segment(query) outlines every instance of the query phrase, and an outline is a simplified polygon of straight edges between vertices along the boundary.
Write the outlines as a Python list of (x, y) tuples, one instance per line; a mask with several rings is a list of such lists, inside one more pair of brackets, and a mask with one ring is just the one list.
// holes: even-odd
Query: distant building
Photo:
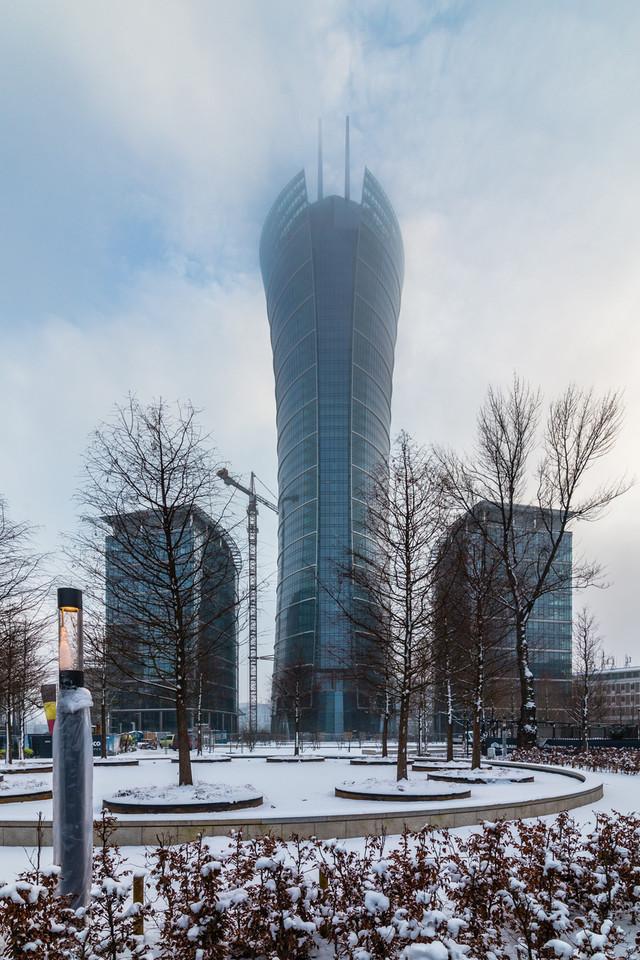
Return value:
[[(271, 720), (271, 703), (266, 703), (258, 702), (257, 707), (257, 731), (263, 733), (270, 730)], [(245, 702), (240, 704), (239, 729), (240, 732), (246, 732), (249, 728), (249, 704)]]
[[(118, 519), (119, 533), (106, 539), (106, 639), (122, 651), (124, 665), (132, 676), (122, 673), (117, 682), (119, 687), (112, 699), (109, 728), (114, 732), (133, 730), (176, 731), (176, 718), (171, 693), (163, 684), (163, 674), (171, 673), (170, 652), (163, 659), (162, 646), (164, 630), (170, 631), (170, 607), (163, 602), (169, 595), (169, 574), (159, 576), (152, 584), (141, 557), (157, 544), (158, 566), (162, 570), (162, 530), (154, 513), (141, 511)], [(213, 730), (237, 733), (238, 727), (237, 587), (240, 561), (236, 546), (228, 534), (199, 509), (176, 516), (174, 523), (180, 530), (180, 554), (182, 560), (175, 574), (188, 589), (190, 646), (197, 665), (189, 676), (188, 707), (190, 729), (199, 722)], [(145, 646), (145, 638), (151, 638), (153, 644)], [(155, 653), (144, 657), (147, 648)], [(132, 658), (127, 662), (127, 646)]]
[[(348, 614), (351, 601), (338, 582), (337, 566), (362, 545), (366, 501), (371, 476), (388, 457), (390, 448), (391, 400), (395, 342), (404, 270), (403, 242), (396, 217), (387, 196), (370, 172), (365, 169), (361, 203), (350, 200), (348, 146), (345, 196), (323, 196), (321, 162), (317, 202), (309, 203), (304, 170), (294, 177), (276, 199), (263, 227), (260, 256), (271, 333), (277, 405), (279, 508), (277, 612), (274, 677), (294, 667), (302, 672), (307, 695), (303, 729), (331, 738), (341, 738), (346, 731), (370, 731), (376, 723), (359, 701), (352, 668), (353, 646)], [(275, 702), (275, 728), (281, 714)]]
[[(514, 722), (519, 715), (520, 697), (515, 631), (509, 611), (509, 592), (503, 567), (491, 545), (494, 535), (491, 529), (494, 506), (484, 501), (474, 508), (475, 518), (470, 522), (463, 517), (452, 525), (447, 543), (443, 547), (445, 558), (436, 606), (436, 643), (439, 647), (440, 674), (443, 644), (449, 644), (455, 658), (460, 656), (452, 632), (456, 630), (464, 636), (474, 615), (474, 605), (483, 596), (487, 648), (485, 652), (486, 688), (484, 701), (486, 725), (490, 727), (503, 720)], [(536, 601), (527, 626), (530, 667), (535, 679), (537, 715), (539, 722), (566, 722), (566, 704), (571, 692), (572, 662), (572, 533), (564, 535), (546, 590)], [(525, 577), (528, 564), (534, 579), (548, 544), (538, 508), (517, 506), (513, 535), (517, 550), (521, 555), (521, 576)], [(441, 735), (446, 726), (444, 691), (441, 680), (436, 685), (434, 712), (435, 733)], [(453, 665), (459, 691), (469, 682), (468, 665), (458, 661)], [(460, 729), (470, 711), (457, 702), (456, 713)], [(487, 525), (487, 537), (482, 532), (483, 524)]]
[(603, 715), (599, 718), (598, 722), (609, 727), (632, 727), (637, 729), (640, 722), (640, 666), (629, 666), (622, 667), (613, 667), (600, 670), (596, 676), (596, 680), (601, 690), (604, 707)]

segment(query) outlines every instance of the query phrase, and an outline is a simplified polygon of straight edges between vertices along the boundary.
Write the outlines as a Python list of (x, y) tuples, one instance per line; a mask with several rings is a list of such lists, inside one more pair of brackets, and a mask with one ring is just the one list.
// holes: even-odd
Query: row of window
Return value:
[(365, 168), (362, 197), (362, 221), (369, 224), (376, 235), (383, 237), (394, 263), (402, 287), (404, 272), (404, 252), (401, 234), (398, 222), (392, 207), (383, 189), (369, 170)]
[(276, 199), (268, 215), (262, 232), (260, 244), (260, 260), (265, 286), (267, 285), (275, 263), (281, 250), (300, 218), (308, 208), (308, 200), (304, 170), (298, 174), (285, 186)]
[(310, 401), (316, 398), (316, 368), (315, 364), (297, 378), (279, 398), (276, 394), (277, 402), (277, 425), (279, 430), (281, 425), (287, 422), (296, 411)]
[(356, 295), (369, 303), (380, 316), (389, 316), (397, 319), (398, 313), (398, 308), (392, 296), (379, 278), (364, 262), (360, 260), (356, 277), (355, 290)]
[(279, 526), (278, 538), (279, 550), (282, 550), (285, 544), (285, 538), (287, 543), (291, 543), (303, 536), (316, 531), (316, 520), (317, 512), (316, 505), (317, 501), (311, 501), (313, 502), (304, 504), (291, 513)]
[(312, 400), (295, 413), (281, 429), (278, 436), (278, 457), (281, 458), (287, 451), (304, 438), (317, 430), (317, 405), (316, 400)]
[(278, 300), (267, 313), (272, 327), (279, 329), (298, 308), (301, 303), (313, 295), (313, 269), (311, 261), (305, 264), (292, 276), (282, 292)]
[(354, 328), (374, 344), (381, 354), (387, 358), (389, 366), (393, 366), (396, 332), (394, 318), (388, 317), (386, 321), (378, 315), (371, 305), (357, 295), (354, 306)]
[[(352, 459), (353, 465), (369, 473), (374, 474), (378, 472), (385, 455), (385, 449), (378, 447), (361, 436), (354, 434), (352, 442)], [(383, 442), (387, 438), (382, 438)]]
[(399, 312), (400, 307), (401, 289), (400, 282), (388, 252), (375, 234), (367, 225), (363, 224), (360, 230), (358, 250), (358, 256), (375, 274), (379, 276), (395, 302), (395, 314)]
[(307, 262), (311, 260), (311, 243), (308, 222), (299, 224), (295, 232), (288, 237), (287, 245), (282, 251), (270, 275), (266, 292), (267, 307), (268, 313), (271, 313), (289, 279)]
[(370, 495), (373, 481), (372, 474), (355, 466), (352, 469), (352, 495), (354, 499), (357, 499), (366, 503)]
[(318, 451), (317, 434), (313, 435), (306, 437), (290, 450), (284, 458), (280, 461), (278, 475), (280, 488), (284, 488), (290, 480), (318, 463)]
[(277, 624), (276, 628), (281, 638), (291, 636), (309, 631), (313, 631), (315, 624), (316, 605), (314, 598), (303, 602), (296, 603), (278, 611), (276, 620)]
[(315, 565), (316, 561), (316, 535), (312, 534), (301, 539), (292, 544), (287, 545), (280, 555), (279, 560), (282, 567), (282, 577), (283, 579), (295, 571), (301, 569)]
[(279, 487), (280, 493), (279, 502), (281, 521), (302, 503), (313, 500), (317, 497), (318, 485), (318, 474), (317, 467), (315, 466), (293, 479), (289, 484)]
[(391, 419), (390, 394), (384, 392), (380, 386), (367, 371), (354, 364), (352, 382), (353, 399), (358, 400), (371, 410), (384, 424), (390, 424)]
[(308, 599), (314, 598), (316, 594), (316, 580), (314, 568), (308, 569), (298, 570), (279, 583), (277, 593), (278, 609), (283, 608), (293, 603)]
[(283, 322), (271, 325), (271, 338), (275, 367), (279, 363), (282, 356), (286, 356), (293, 347), (310, 332), (315, 330), (315, 304), (313, 296), (308, 296), (288, 318), (283, 318)]
[(276, 640), (274, 670), (274, 674), (278, 674), (283, 666), (288, 664), (313, 663), (315, 644), (315, 637), (312, 633), (280, 638), (276, 629)]
[(311, 332), (293, 347), (289, 353), (280, 363), (275, 373), (275, 383), (276, 395), (278, 395), (286, 385), (292, 382), (305, 370), (316, 362), (316, 353), (315, 334)]

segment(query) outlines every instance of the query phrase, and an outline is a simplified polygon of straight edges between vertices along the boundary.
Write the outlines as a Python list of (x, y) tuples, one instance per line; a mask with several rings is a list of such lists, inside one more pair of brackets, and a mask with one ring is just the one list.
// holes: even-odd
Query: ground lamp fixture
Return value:
[(77, 908), (87, 904), (90, 891), (93, 842), (93, 803), (92, 788), (93, 764), (90, 707), (92, 702), (89, 691), (84, 687), (82, 613), (82, 591), (71, 588), (61, 588), (57, 590), (58, 616), (59, 682), (56, 721), (53, 734), (53, 832), (54, 860), (60, 867), (59, 894), (71, 897), (71, 906)]

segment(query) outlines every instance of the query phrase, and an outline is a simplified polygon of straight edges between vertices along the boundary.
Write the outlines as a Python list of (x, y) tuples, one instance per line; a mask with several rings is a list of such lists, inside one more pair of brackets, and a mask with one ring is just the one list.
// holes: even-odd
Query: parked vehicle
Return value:
[[(173, 737), (172, 745), (172, 749), (178, 750), (178, 734), (176, 733)], [(193, 737), (191, 733), (189, 733), (189, 749), (193, 749), (194, 745), (194, 741)]]

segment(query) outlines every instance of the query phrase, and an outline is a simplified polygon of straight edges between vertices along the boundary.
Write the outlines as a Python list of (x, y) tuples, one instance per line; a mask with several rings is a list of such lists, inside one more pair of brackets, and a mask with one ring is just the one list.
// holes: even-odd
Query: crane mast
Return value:
[(257, 535), (258, 531), (257, 518), (258, 513), (255, 492), (254, 475), (251, 471), (250, 484), (250, 494), (247, 509), (248, 555), (248, 601), (249, 655), (249, 727), (250, 743), (253, 743), (257, 728)]
[(248, 618), (249, 662), (249, 708), (248, 725), (250, 742), (253, 742), (257, 729), (257, 673), (258, 651), (257, 607), (258, 582), (257, 577), (257, 564), (258, 502), (277, 513), (278, 507), (258, 494), (255, 489), (255, 476), (252, 470), (248, 489), (229, 474), (224, 467), (216, 473), (225, 484), (233, 486), (248, 496), (247, 515), (248, 550)]

